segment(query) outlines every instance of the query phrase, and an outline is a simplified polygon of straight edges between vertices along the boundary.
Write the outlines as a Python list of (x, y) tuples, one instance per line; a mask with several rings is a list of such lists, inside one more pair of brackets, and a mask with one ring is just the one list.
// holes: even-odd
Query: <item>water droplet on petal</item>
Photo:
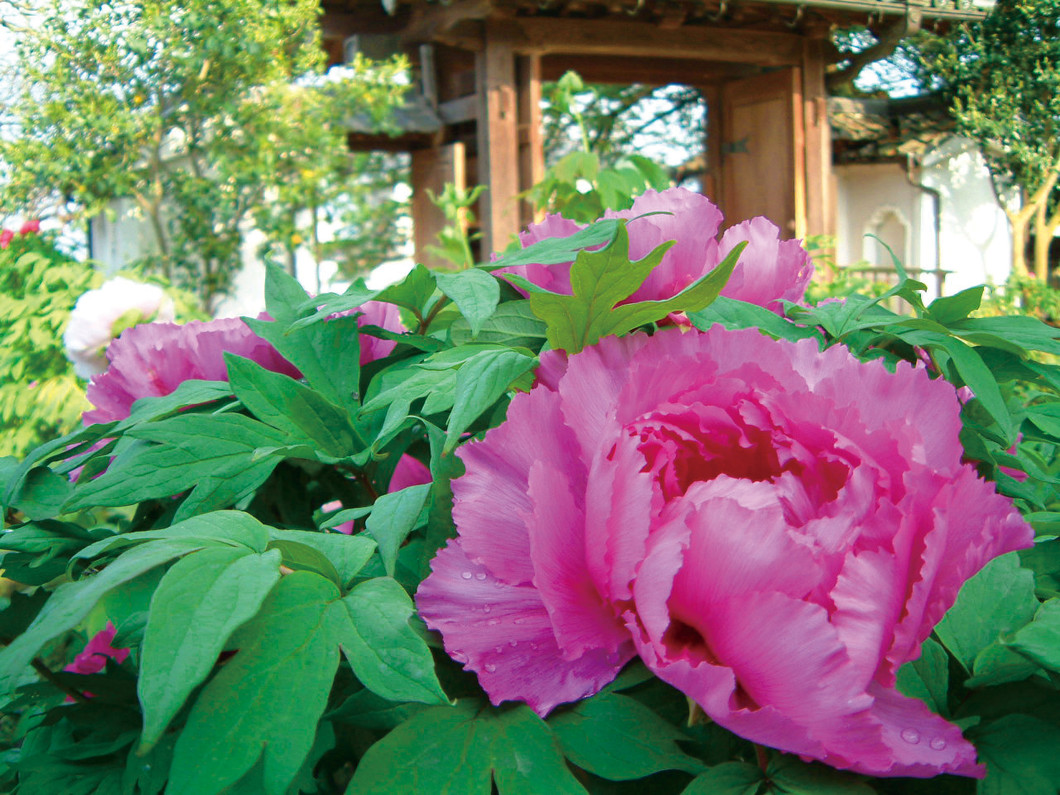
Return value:
[(474, 574), (476, 580), (482, 581), (486, 580), (487, 576), (485, 573), (481, 572)]
[(499, 624), (501, 620), (494, 618), (488, 620), (487, 625), (490, 626), (495, 626)]
[(937, 750), (942, 750), (946, 748), (946, 741), (941, 738), (937, 737), (932, 739), (929, 744), (932, 749)]
[(492, 606), (488, 604), (487, 604), (482, 607), (483, 612), (487, 613), (491, 612), (492, 608)]
[(509, 642), (509, 646), (514, 647), (518, 646), (518, 641), (514, 640), (510, 640)]
[(513, 624), (519, 625), (524, 624), (526, 619), (524, 618), (517, 618), (513, 620)]
[(900, 734), (901, 738), (906, 742), (912, 744), (916, 744), (920, 742), (920, 733), (915, 729), (911, 728), (903, 729)]
[(473, 577), (472, 572), (468, 571), (464, 571), (463, 573), (462, 571), (461, 577), (466, 580), (469, 580)]
[(486, 672), (492, 673), (496, 671), (496, 665), (491, 663), (487, 663), (484, 667), (485, 667)]
[(503, 646), (499, 646), (494, 649), (495, 653), (499, 654), (504, 652), (504, 648)]

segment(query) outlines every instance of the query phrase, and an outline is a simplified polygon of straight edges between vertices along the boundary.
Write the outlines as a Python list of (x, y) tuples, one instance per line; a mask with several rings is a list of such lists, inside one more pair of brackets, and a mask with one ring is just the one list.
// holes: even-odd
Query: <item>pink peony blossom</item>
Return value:
[(109, 620), (106, 627), (94, 635), (88, 642), (84, 648), (75, 658), (73, 662), (65, 667), (64, 671), (77, 674), (88, 675), (99, 673), (105, 670), (107, 658), (113, 659), (120, 664), (128, 657), (130, 650), (126, 648), (115, 648), (111, 646), (116, 634), (116, 628)]
[(159, 286), (135, 281), (122, 277), (116, 277), (105, 282), (100, 288), (88, 291), (80, 296), (71, 314), (64, 336), (67, 359), (71, 361), (78, 376), (88, 379), (103, 372), (107, 367), (106, 352), (112, 341), (127, 329), (141, 323), (156, 321), (173, 322), (175, 310), (173, 302)]
[[(400, 333), (407, 331), (401, 320), (397, 305), (376, 301), (369, 301), (352, 311), (359, 314), (357, 321), (358, 328), (368, 325), (377, 326), (389, 331)], [(386, 340), (363, 333), (360, 337), (360, 362), (362, 366), (370, 362), (386, 357), (393, 350), (397, 343), (390, 340)]]
[(31, 219), (31, 220), (24, 222), (19, 231), (19, 234), (23, 235), (30, 234), (38, 234), (40, 231), (40, 221), (36, 219)]
[(702, 334), (671, 330), (606, 339), (574, 356), (544, 355), (538, 387), (513, 399), (505, 423), (459, 451), (467, 473), (453, 482), (456, 537), (438, 554), (416, 600), (427, 625), (442, 633), (447, 652), (475, 673), (493, 702), (523, 700), (540, 714), (597, 692), (636, 654), (657, 675), (695, 700), (714, 721), (749, 740), (862, 773), (885, 776), (983, 775), (972, 748), (958, 728), (895, 689), (896, 671), (911, 659), (954, 600), (962, 583), (995, 556), (1031, 545), (1032, 532), (1012, 506), (960, 459), (958, 404), (951, 386), (903, 364), (892, 374), (879, 363), (861, 363), (839, 346), (820, 353), (814, 341), (775, 342), (756, 332), (715, 330)]
[[(659, 192), (650, 190), (636, 198), (630, 210), (606, 212), (604, 218), (629, 218), (630, 258), (639, 260), (665, 241), (677, 241), (629, 301), (661, 300), (671, 297), (714, 269), (738, 242), (748, 242), (722, 295), (760, 305), (781, 314), (780, 299), (796, 302), (802, 298), (813, 271), (811, 258), (798, 241), (780, 241), (778, 228), (765, 218), (756, 218), (727, 229), (719, 244), (717, 237), (723, 218), (717, 207), (703, 195), (680, 188), (674, 188)], [(534, 264), (497, 269), (496, 274), (514, 273), (545, 289), (562, 293), (571, 293), (569, 263), (558, 265)], [(551, 214), (540, 224), (532, 225), (519, 236), (524, 247), (544, 239), (571, 236), (582, 228), (578, 223)]]
[(133, 403), (140, 398), (170, 394), (183, 382), (190, 379), (227, 381), (224, 353), (229, 352), (251, 359), (267, 369), (300, 378), (298, 370), (279, 354), (271, 344), (254, 334), (244, 322), (236, 317), (205, 322), (194, 321), (183, 325), (168, 323), (141, 324), (127, 330), (107, 348), (108, 369), (89, 383), (85, 394), (94, 407), (83, 414), (85, 424), (108, 422), (128, 417)]
[(10, 230), (5, 229), (5, 230), (0, 231), (0, 249), (7, 249), (16, 234)]

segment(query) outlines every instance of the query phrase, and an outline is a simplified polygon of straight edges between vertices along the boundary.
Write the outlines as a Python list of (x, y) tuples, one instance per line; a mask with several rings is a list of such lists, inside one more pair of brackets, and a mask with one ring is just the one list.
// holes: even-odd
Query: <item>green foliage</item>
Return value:
[[(874, 780), (767, 751), (702, 720), (683, 695), (634, 662), (598, 695), (539, 718), (526, 705), (492, 705), (416, 617), (413, 595), (437, 551), (453, 535), (451, 479), (463, 471), (454, 449), (501, 423), (513, 393), (530, 387), (538, 355), (549, 346), (574, 351), (606, 334), (657, 329), (669, 312), (684, 311), (696, 326), (754, 327), (771, 336), (844, 346), (864, 360), (929, 363), (931, 375), (971, 389), (962, 412), (965, 452), (1024, 511), (1041, 533), (1036, 548), (997, 560), (968, 582), (921, 657), (898, 671), (899, 687), (969, 729), (990, 771), (979, 792), (1043, 792), (1056, 778), (1054, 745), (1060, 731), (1056, 660), (1059, 502), (1047, 447), (1060, 444), (1057, 368), (1030, 355), (1060, 353), (1060, 331), (1029, 317), (973, 317), (983, 293), (971, 290), (924, 305), (922, 285), (907, 278), (876, 300), (858, 294), (810, 308), (789, 306), (786, 317), (718, 295), (737, 255), (669, 301), (628, 303), (664, 250), (630, 262), (625, 224), (611, 219), (458, 274), (416, 268), (400, 283), (379, 291), (357, 281), (346, 293), (311, 297), (281, 268), (270, 268), (266, 296), (271, 319), (250, 324), (301, 369), (301, 380), (273, 373), (230, 355), (227, 382), (187, 382), (169, 396), (138, 401), (129, 419), (76, 431), (0, 468), (0, 495), (6, 523), (1, 564), (33, 587), (0, 610), (0, 705), (11, 723), (0, 753), (0, 785), (15, 792), (244, 793), (600, 793), (972, 793), (971, 780)], [(526, 299), (488, 274), (508, 264), (573, 261), (571, 297), (535, 291)], [(91, 676), (62, 671), (90, 632), (112, 622), (130, 657)], [(332, 315), (373, 299), (393, 303), (405, 312), (413, 329), (400, 336)], [(403, 455), (429, 466), (434, 481), (390, 492), (391, 477)], [(362, 334), (396, 338), (388, 356), (360, 365)], [(908, 302), (912, 315), (897, 314), (880, 306), (889, 297)], [(1027, 470), (1023, 482), (1004, 473), (1003, 466)], [(333, 531), (345, 520), (356, 523), (352, 536)], [(119, 514), (99, 509), (136, 504)]]
[(7, 179), (2, 210), (51, 207), (59, 196), (85, 218), (112, 211), (115, 200), (128, 200), (151, 232), (152, 246), (145, 264), (175, 284), (196, 290), (207, 309), (214, 295), (224, 291), (239, 263), (245, 223), (252, 221), (269, 237), (272, 249), (285, 253), (305, 238), (318, 260), (325, 253), (317, 231), (325, 217), (350, 198), (378, 189), (350, 177), (366, 164), (346, 151), (346, 121), (355, 112), (379, 126), (406, 90), (396, 78), (405, 65), (396, 60), (377, 68), (358, 60), (343, 79), (321, 79), (322, 58), (317, 21), (320, 6), (312, 0), (292, 0), (278, 5), (260, 0), (197, 0), (177, 7), (160, 0), (109, 3), (50, 1), (34, 3), (16, 41), (19, 92), (7, 111), (19, 135), (0, 144)]
[(82, 411), (88, 407), (80, 380), (76, 377), (64, 351), (63, 335), (70, 313), (81, 294), (99, 285), (103, 278), (89, 265), (78, 262), (60, 253), (48, 238), (31, 232), (16, 235), (5, 248), (0, 249), (0, 363), (4, 376), (0, 384), (0, 456), (22, 456), (47, 439), (62, 435), (78, 425)]

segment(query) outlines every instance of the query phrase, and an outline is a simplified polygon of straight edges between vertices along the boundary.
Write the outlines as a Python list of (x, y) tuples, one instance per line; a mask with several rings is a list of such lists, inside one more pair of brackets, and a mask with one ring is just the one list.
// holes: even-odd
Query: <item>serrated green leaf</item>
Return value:
[(190, 379), (179, 384), (174, 391), (164, 396), (154, 396), (137, 399), (132, 405), (128, 418), (119, 422), (110, 433), (123, 433), (129, 428), (144, 422), (153, 421), (176, 413), (185, 407), (212, 403), (233, 397), (231, 389), (226, 381), (214, 381)]
[(755, 795), (765, 779), (762, 771), (757, 766), (742, 762), (728, 762), (710, 768), (693, 779), (680, 795)]
[(603, 335), (602, 327), (613, 325), (612, 311), (619, 302), (633, 294), (658, 264), (672, 243), (661, 245), (637, 262), (630, 261), (628, 232), (624, 224), (619, 226), (614, 241), (599, 251), (580, 251), (570, 269), (571, 296), (549, 292), (511, 273), (505, 278), (529, 291), (532, 310), (548, 325), (548, 341), (552, 347), (575, 353), (594, 343)]
[(425, 319), (438, 299), (436, 292), (436, 274), (421, 264), (417, 264), (406, 276), (402, 281), (389, 286), (379, 293), (378, 300), (388, 302), (406, 308), (415, 314), (418, 319)]
[(500, 296), (500, 286), (496, 278), (482, 269), (471, 268), (453, 273), (439, 272), (436, 276), (438, 288), (455, 303), (461, 314), (468, 322), (473, 337), (477, 336), (483, 324), (494, 312), (497, 308)]
[(680, 770), (696, 775), (705, 769), (700, 761), (683, 753), (675, 742), (688, 738), (673, 725), (636, 700), (617, 693), (599, 694), (549, 718), (549, 724), (559, 739), (565, 755), (577, 765), (602, 778), (619, 781), (641, 778), (665, 770)]
[(518, 378), (532, 369), (537, 364), (534, 358), (513, 350), (491, 350), (474, 355), (462, 365), (456, 375), (454, 403), (447, 424), (447, 438), (444, 451), (449, 452), (459, 443), (461, 434), (485, 411), (504, 395)]
[(233, 391), (237, 397), (258, 419), (286, 433), (290, 440), (314, 445), (326, 455), (335, 458), (344, 458), (362, 450), (366, 445), (358, 443), (347, 412), (318, 392), (288, 376), (273, 372), (250, 360), (230, 353), (224, 354)]
[(239, 631), (240, 650), (203, 688), (190, 712), (188, 720), (176, 744), (167, 795), (217, 795), (240, 779), (264, 754), (263, 783), (266, 795), (283, 795), (311, 749), (338, 666), (338, 648), (328, 615), (329, 605), (340, 597), (336, 585), (311, 572), (294, 572), (282, 578), (270, 594), (257, 617)]
[(31, 470), (26, 476), (11, 506), (25, 514), (27, 518), (34, 521), (53, 518), (61, 513), (63, 505), (69, 497), (73, 487), (69, 479), (58, 474), (46, 467), (38, 467)]
[(449, 702), (437, 679), (430, 649), (408, 623), (414, 612), (413, 603), (403, 588), (391, 577), (381, 577), (359, 583), (335, 607), (338, 639), (359, 680), (370, 690), (382, 698), (397, 702), (413, 701), (430, 704), (444, 704)]
[(192, 691), (207, 678), (231, 633), (255, 615), (279, 577), (280, 553), (273, 551), (256, 554), (245, 548), (217, 547), (188, 555), (171, 567), (155, 590), (143, 641), (138, 692), (143, 711), (143, 731), (140, 744), (142, 753), (155, 744)]
[(107, 592), (157, 566), (201, 548), (201, 543), (190, 540), (169, 539), (139, 546), (123, 554), (99, 573), (74, 582), (64, 584), (56, 589), (28, 629), (0, 651), (0, 693), (8, 693), (17, 685), (27, 666), (44, 644), (80, 623)]
[(1042, 604), (1031, 622), (1018, 630), (1007, 644), (1011, 647), (1040, 665), (1055, 672), (1060, 672), (1060, 599), (1054, 598)]
[(366, 532), (378, 543), (380, 555), (389, 575), (393, 576), (398, 550), (409, 534), (419, 523), (430, 489), (430, 484), (420, 484), (380, 496), (373, 505), (372, 512), (366, 521)]
[(586, 791), (570, 773), (547, 726), (526, 705), (497, 710), (469, 702), (458, 702), (456, 706), (428, 708), (392, 731), (370, 748), (361, 760), (346, 791), (347, 795), (391, 795), (395, 793), (431, 793), (437, 795), (489, 795), (494, 780), (501, 795), (585, 795)]
[(1039, 604), (1034, 594), (1034, 573), (1019, 567), (1019, 559), (1015, 553), (1009, 553), (993, 560), (962, 586), (955, 603), (936, 627), (935, 632), (940, 641), (961, 663), (968, 672), (972, 672), (976, 655), (1003, 635), (1017, 629), (1031, 621)]

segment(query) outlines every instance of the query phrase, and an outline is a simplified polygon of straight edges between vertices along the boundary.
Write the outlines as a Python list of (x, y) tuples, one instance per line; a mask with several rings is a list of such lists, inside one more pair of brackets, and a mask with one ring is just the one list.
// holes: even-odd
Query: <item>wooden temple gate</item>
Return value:
[(444, 183), (488, 185), (477, 206), (484, 252), (501, 249), (531, 218), (532, 209), (517, 197), (544, 176), (540, 103), (542, 82), (573, 68), (588, 82), (693, 85), (708, 100), (704, 192), (720, 206), (729, 224), (760, 214), (770, 218), (787, 238), (832, 232), (834, 219), (831, 142), (826, 103), (829, 82), (845, 75), (830, 66), (842, 60), (828, 38), (833, 25), (872, 24), (880, 44), (845, 67), (848, 76), (871, 57), (887, 53), (901, 37), (928, 20), (933, 24), (984, 14), (984, 3), (971, 7), (967, 0), (525, 0), (389, 0), (387, 9), (377, 0), (323, 0), (322, 35), (333, 61), (340, 62), (351, 41), (371, 52), (373, 47), (407, 52), (416, 67), (420, 91), (411, 101), (436, 121), (393, 141), (351, 136), (352, 147), (406, 149), (412, 153), (413, 218), (418, 261), (431, 261), (425, 250), (445, 221), (425, 191), (440, 191)]

